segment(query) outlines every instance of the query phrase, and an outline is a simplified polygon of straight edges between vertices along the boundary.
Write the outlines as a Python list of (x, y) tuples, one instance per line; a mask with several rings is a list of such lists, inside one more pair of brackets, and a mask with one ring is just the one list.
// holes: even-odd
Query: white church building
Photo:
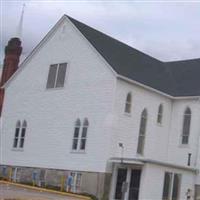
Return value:
[(72, 18), (64, 15), (30, 54), (20, 65), (18, 69), (3, 86), (5, 93), (1, 119), (1, 176), (8, 174), (11, 168), (13, 181), (30, 183), (35, 172), (37, 181), (42, 181), (47, 185), (60, 186), (62, 177), (71, 173), (73, 177), (73, 192), (93, 194), (100, 199), (119, 200), (186, 200), (199, 199), (200, 191), (200, 178), (199, 174), (200, 162), (200, 59), (170, 62), (162, 62), (135, 49)]

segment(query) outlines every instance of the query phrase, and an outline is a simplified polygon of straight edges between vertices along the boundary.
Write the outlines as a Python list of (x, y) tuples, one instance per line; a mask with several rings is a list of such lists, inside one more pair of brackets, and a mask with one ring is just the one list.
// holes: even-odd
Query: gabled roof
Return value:
[(69, 19), (85, 37), (111, 66), (117, 74), (138, 82), (145, 85), (153, 88), (174, 97), (185, 96), (200, 96), (200, 59), (182, 61), (170, 62), (162, 62), (127, 45), (107, 35), (84, 24), (68, 16)]

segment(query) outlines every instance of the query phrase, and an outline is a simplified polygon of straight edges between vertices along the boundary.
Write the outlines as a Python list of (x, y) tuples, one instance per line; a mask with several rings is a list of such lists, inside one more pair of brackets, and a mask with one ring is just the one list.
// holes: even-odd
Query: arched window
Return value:
[(21, 122), (18, 120), (16, 124), (15, 133), (13, 145), (13, 148), (17, 148), (18, 147), (19, 135), (21, 126)]
[(158, 108), (157, 122), (158, 124), (162, 124), (163, 114), (163, 106), (161, 103)]
[(22, 126), (21, 133), (20, 144), (20, 148), (23, 148), (24, 146), (25, 137), (27, 125), (27, 123), (24, 119)]
[(127, 94), (125, 106), (125, 113), (131, 113), (131, 108), (132, 100), (132, 96), (130, 92)]
[(147, 111), (148, 110), (144, 109), (141, 114), (140, 127), (139, 131), (138, 144), (137, 149), (137, 153), (142, 155), (144, 152), (145, 135), (146, 131), (147, 117)]
[(86, 117), (83, 122), (82, 129), (82, 131), (80, 135), (81, 123), (80, 119), (77, 119), (75, 123), (74, 135), (73, 139), (72, 150), (75, 151), (81, 151), (85, 150), (87, 137), (87, 132), (89, 124), (88, 120)]
[(77, 150), (78, 148), (79, 135), (81, 123), (80, 119), (77, 119), (75, 123), (74, 134), (73, 139), (72, 150)]
[(188, 144), (189, 142), (190, 127), (191, 121), (191, 111), (189, 107), (187, 107), (184, 113), (183, 123), (182, 138), (182, 144)]
[(88, 128), (89, 124), (88, 120), (86, 117), (84, 120), (82, 131), (81, 139), (80, 150), (85, 150), (86, 145), (87, 133)]

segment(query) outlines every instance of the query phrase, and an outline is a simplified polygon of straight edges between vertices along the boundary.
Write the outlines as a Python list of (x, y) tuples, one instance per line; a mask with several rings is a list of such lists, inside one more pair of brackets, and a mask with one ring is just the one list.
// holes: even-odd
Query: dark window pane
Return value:
[(159, 107), (158, 111), (157, 122), (158, 123), (160, 123), (161, 125), (162, 121), (163, 109), (162, 103)]
[(46, 88), (54, 88), (55, 86), (55, 82), (57, 69), (57, 65), (51, 65), (49, 69), (48, 80), (47, 79), (47, 84)]
[(16, 128), (15, 135), (15, 137), (19, 137), (19, 134), (20, 128)]
[(21, 138), (20, 143), (20, 148), (23, 148), (24, 144), (24, 138)]
[(138, 200), (139, 196), (139, 190), (140, 182), (141, 170), (139, 170), (135, 169), (131, 171), (131, 179), (129, 189), (129, 200)]
[(127, 103), (126, 102), (125, 111), (127, 113), (131, 113), (131, 104)]
[(189, 140), (190, 129), (191, 119), (191, 112), (189, 108), (187, 108), (184, 114), (183, 125), (182, 141), (182, 144), (188, 144)]
[(13, 148), (16, 148), (18, 144), (18, 140), (19, 136), (20, 128), (16, 128), (15, 132), (15, 136), (13, 146)]
[(137, 153), (139, 154), (143, 154), (144, 146), (144, 136), (139, 136), (138, 144)]
[(115, 199), (120, 200), (122, 199), (122, 186), (124, 181), (125, 183), (127, 174), (127, 169), (118, 169), (117, 181), (116, 186), (115, 195)]
[(15, 138), (14, 141), (13, 148), (17, 148), (18, 140), (18, 138)]
[(188, 144), (188, 138), (189, 140), (188, 136), (182, 136), (182, 144)]
[(81, 139), (81, 144), (80, 148), (81, 150), (85, 150), (86, 140), (87, 139)]
[(79, 127), (75, 127), (74, 134), (74, 138), (78, 138), (79, 136), (79, 132), (80, 128)]
[(78, 139), (73, 139), (73, 143), (72, 148), (73, 150), (77, 150), (78, 143)]
[(165, 200), (169, 200), (170, 198), (170, 192), (171, 184), (172, 174), (170, 173), (165, 173), (164, 182), (163, 190), (163, 194), (162, 199)]
[(85, 138), (87, 135), (87, 127), (83, 127), (82, 132), (82, 138)]
[(129, 92), (126, 98), (125, 111), (127, 113), (131, 113), (131, 104), (132, 98), (130, 93)]
[(146, 130), (147, 118), (147, 111), (144, 109), (141, 115), (140, 127), (139, 132), (138, 140), (137, 153), (139, 154), (143, 154), (144, 149), (145, 135)]
[(174, 176), (173, 186), (172, 195), (172, 200), (178, 200), (179, 195), (180, 183), (180, 175), (176, 174)]
[(61, 64), (60, 63), (57, 76), (56, 87), (63, 87), (64, 85), (66, 70), (67, 64), (65, 63)]
[(25, 138), (23, 137), (25, 137), (26, 129), (27, 128), (22, 128), (21, 137)]

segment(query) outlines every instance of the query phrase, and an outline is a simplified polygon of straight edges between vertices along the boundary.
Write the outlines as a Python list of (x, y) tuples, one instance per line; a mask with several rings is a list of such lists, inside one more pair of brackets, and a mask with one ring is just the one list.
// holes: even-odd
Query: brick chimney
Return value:
[(2, 87), (15, 72), (18, 68), (19, 60), (20, 60), (20, 56), (22, 52), (21, 42), (19, 38), (11, 38), (8, 42), (7, 46), (5, 48), (5, 56), (3, 65), (3, 69), (1, 77), (0, 88), (0, 117), (1, 115), (2, 110), (4, 95), (4, 88), (2, 88)]

